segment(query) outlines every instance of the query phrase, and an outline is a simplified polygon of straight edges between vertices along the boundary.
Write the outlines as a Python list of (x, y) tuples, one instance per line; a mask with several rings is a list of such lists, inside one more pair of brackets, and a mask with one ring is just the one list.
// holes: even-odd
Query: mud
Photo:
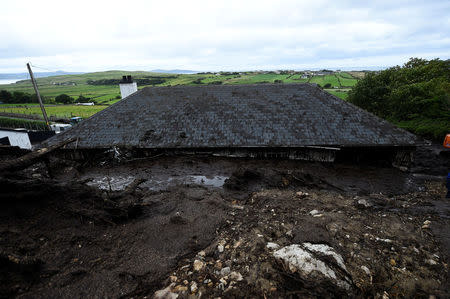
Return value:
[[(444, 198), (445, 188), (440, 171), (403, 172), (393, 168), (277, 160), (247, 160), (199, 157), (161, 157), (157, 159), (118, 164), (104, 163), (87, 167), (68, 161), (60, 161), (49, 167), (42, 163), (21, 172), (4, 175), (0, 180), (0, 263), (0, 297), (154, 297), (160, 298), (235, 297), (285, 298), (294, 297), (427, 297), (431, 295), (443, 298), (450, 297), (448, 271), (450, 244), (450, 202)], [(316, 271), (306, 274), (300, 269), (291, 269), (274, 256), (275, 248), (282, 248), (296, 244), (316, 258), (315, 263), (336, 274), (335, 280)], [(343, 265), (337, 264), (335, 259), (325, 254), (311, 251), (309, 243), (331, 249), (342, 258)], [(349, 288), (343, 287), (338, 281), (348, 281)]]

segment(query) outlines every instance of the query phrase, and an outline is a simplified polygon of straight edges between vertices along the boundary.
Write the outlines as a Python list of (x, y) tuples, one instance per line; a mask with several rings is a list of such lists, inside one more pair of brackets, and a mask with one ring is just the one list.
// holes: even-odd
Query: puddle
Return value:
[[(192, 175), (183, 175), (181, 176), (172, 177), (166, 176), (154, 176), (148, 179), (139, 186), (147, 188), (153, 191), (167, 190), (170, 187), (178, 185), (195, 184), (211, 187), (221, 188), (228, 177), (224, 176), (214, 176)], [(97, 176), (85, 184), (96, 187), (102, 190), (123, 191), (135, 178), (135, 176), (117, 176)]]
[(208, 187), (212, 187), (219, 188), (223, 187), (225, 180), (229, 178), (225, 176), (213, 176), (209, 177), (200, 175), (181, 175), (179, 176), (162, 178), (164, 177), (154, 177), (148, 180), (140, 186), (146, 187), (153, 191), (157, 191), (164, 190), (170, 187), (178, 185), (195, 184), (202, 185)]
[(222, 176), (215, 176), (211, 178), (207, 178), (206, 176), (202, 176), (197, 175), (193, 176), (190, 176), (193, 180), (194, 183), (203, 185), (208, 186), (217, 187), (221, 187), (223, 186), (226, 179), (228, 179), (228, 177)]
[(102, 190), (122, 191), (123, 190), (135, 179), (133, 176), (112, 176), (114, 177), (109, 177), (95, 178), (92, 180), (86, 183), (87, 185), (96, 187)]

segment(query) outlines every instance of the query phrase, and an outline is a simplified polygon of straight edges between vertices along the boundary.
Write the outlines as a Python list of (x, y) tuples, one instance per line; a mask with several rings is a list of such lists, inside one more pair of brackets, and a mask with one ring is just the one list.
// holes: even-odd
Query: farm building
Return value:
[(259, 85), (230, 85), (151, 87), (145, 88), (89, 118), (71, 129), (48, 140), (46, 145), (56, 144), (70, 138), (77, 139), (68, 147), (83, 150), (97, 150), (115, 147), (139, 150), (149, 153), (161, 152), (188, 153), (208, 153), (216, 155), (246, 157), (272, 157), (326, 161), (333, 161), (337, 158), (364, 156), (368, 154), (385, 154), (400, 164), (408, 162), (411, 158), (411, 153), (418, 142), (417, 137), (373, 115), (322, 90), (314, 84), (263, 84)]

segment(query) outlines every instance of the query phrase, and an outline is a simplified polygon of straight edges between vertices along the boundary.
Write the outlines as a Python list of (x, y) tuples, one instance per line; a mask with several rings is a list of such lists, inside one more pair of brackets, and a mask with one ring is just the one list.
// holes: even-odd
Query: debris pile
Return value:
[[(52, 176), (46, 163), (36, 164), (23, 171), (6, 174), (0, 180), (0, 264), (3, 270), (0, 276), (0, 297), (141, 297), (154, 298), (303, 297), (449, 297), (450, 203), (443, 198), (446, 189), (441, 181), (419, 182), (412, 175), (390, 169), (376, 168), (362, 169), (345, 165), (327, 165), (288, 161), (281, 162), (178, 158), (163, 158), (149, 162), (140, 161), (127, 164), (87, 167), (60, 160), (60, 169), (52, 169)], [(182, 176), (229, 177), (222, 188), (195, 181), (167, 185), (165, 189), (155, 189), (153, 183), (159, 178), (168, 181), (168, 174)], [(91, 183), (90, 177), (109, 179), (109, 173), (129, 178), (121, 188), (106, 188)]]

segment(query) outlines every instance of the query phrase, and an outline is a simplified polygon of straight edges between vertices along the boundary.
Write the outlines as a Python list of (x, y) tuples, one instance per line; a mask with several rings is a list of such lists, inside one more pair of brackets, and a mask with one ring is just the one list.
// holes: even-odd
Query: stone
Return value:
[(374, 205), (367, 200), (365, 199), (359, 199), (357, 203), (358, 203), (358, 205), (365, 207), (371, 207)]
[(197, 283), (194, 281), (192, 281), (190, 287), (191, 292), (193, 293), (197, 292), (198, 288)]
[(225, 286), (225, 284), (226, 286), (228, 282), (227, 281), (225, 278), (220, 278), (219, 282)]
[(215, 268), (220, 270), (220, 268), (221, 270), (223, 265), (222, 262), (220, 260), (217, 260), (214, 266)]
[(233, 271), (233, 272), (230, 273), (230, 279), (236, 281), (241, 281), (243, 280), (243, 276), (238, 272)]
[(195, 260), (193, 264), (193, 267), (194, 271), (199, 271), (203, 269), (205, 265), (204, 262), (203, 262), (199, 260)]
[(341, 256), (335, 252), (333, 248), (323, 244), (318, 244), (304, 243), (303, 246), (295, 244), (284, 247), (274, 252), (274, 257), (278, 260), (285, 264), (290, 271), (304, 276), (308, 276), (314, 272), (313, 276), (318, 274), (330, 280), (338, 286), (343, 288), (349, 290), (351, 287), (348, 281), (352, 281), (347, 277), (340, 278), (333, 269), (328, 266), (325, 262), (316, 257), (313, 253), (316, 252), (321, 255), (325, 255), (330, 256), (335, 259), (337, 263), (342, 269), (346, 270), (345, 265)]
[(371, 273), (367, 266), (362, 265), (361, 268), (366, 274), (370, 276)]
[(268, 242), (266, 246), (269, 250), (275, 250), (279, 249), (280, 246), (277, 244), (272, 242)]
[(235, 249), (241, 245), (243, 243), (239, 240), (234, 243), (233, 248)]
[(436, 265), (437, 263), (435, 260), (431, 259), (427, 259), (426, 262), (427, 264), (432, 265)]
[(319, 214), (321, 213), (319, 211), (314, 209), (315, 210), (312, 210), (308, 213), (312, 216)]
[(425, 220), (427, 221), (424, 221), (422, 228), (423, 229), (428, 229), (430, 227), (431, 221), (429, 220)]
[(172, 292), (171, 289), (175, 284), (173, 283), (167, 287), (166, 288), (155, 292), (153, 298), (158, 299), (173, 299), (178, 298), (178, 294)]
[(222, 253), (224, 250), (224, 246), (221, 244), (220, 243), (217, 247), (219, 253)]
[(198, 254), (198, 256), (203, 257), (205, 257), (206, 254), (205, 251), (200, 251)]
[(230, 267), (225, 267), (223, 268), (222, 268), (220, 272), (221, 276), (226, 276), (230, 274), (231, 272), (231, 271)]
[(170, 281), (172, 282), (176, 282), (177, 280), (177, 276), (173, 276), (173, 275), (169, 277)]
[(188, 287), (186, 286), (178, 285), (176, 286), (172, 289), (172, 290), (177, 293), (182, 292), (184, 292), (188, 290)]
[(304, 198), (309, 196), (309, 194), (305, 192), (299, 191), (297, 193), (296, 191), (296, 196), (299, 198)]
[(390, 259), (390, 264), (391, 266), (395, 266), (396, 265), (396, 261), (394, 259)]

